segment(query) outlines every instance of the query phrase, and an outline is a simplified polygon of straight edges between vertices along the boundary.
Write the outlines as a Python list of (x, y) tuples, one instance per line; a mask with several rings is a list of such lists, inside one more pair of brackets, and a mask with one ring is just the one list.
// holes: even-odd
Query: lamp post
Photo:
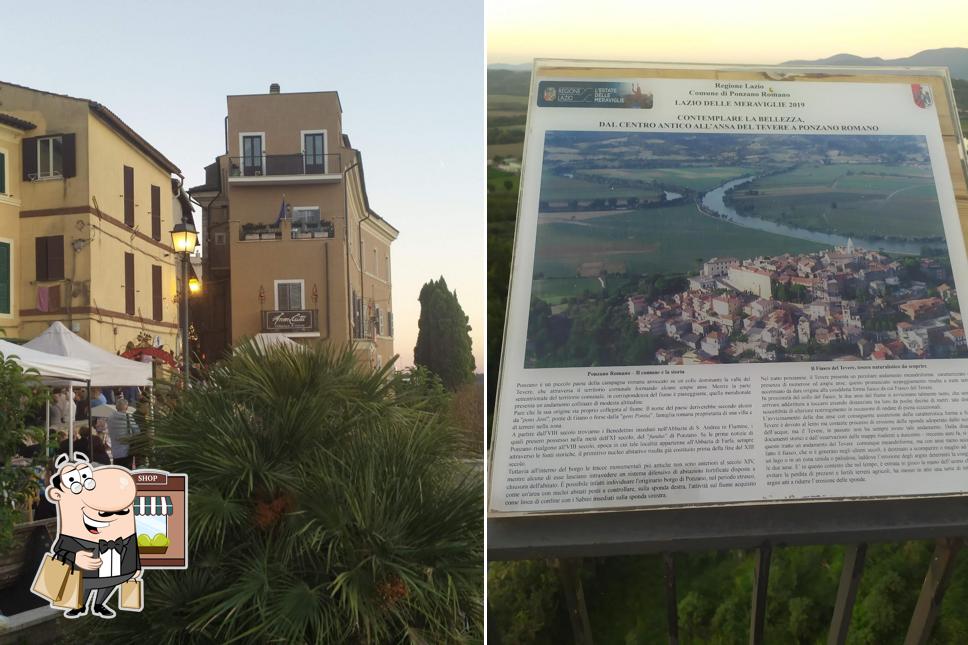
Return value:
[(181, 289), (183, 301), (183, 317), (182, 324), (184, 371), (184, 381), (186, 390), (190, 382), (190, 351), (188, 307), (189, 283), (188, 273), (190, 264), (189, 255), (196, 248), (198, 233), (191, 221), (176, 224), (171, 232), (174, 251), (182, 256), (182, 272)]

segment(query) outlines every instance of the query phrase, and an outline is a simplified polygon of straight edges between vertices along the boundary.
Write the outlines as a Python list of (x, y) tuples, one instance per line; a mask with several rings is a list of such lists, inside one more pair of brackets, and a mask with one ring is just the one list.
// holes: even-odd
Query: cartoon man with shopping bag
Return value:
[(50, 601), (52, 607), (65, 609), (65, 618), (76, 618), (88, 613), (87, 600), (93, 595), (90, 613), (103, 618), (112, 618), (116, 613), (105, 604), (119, 587), (119, 609), (141, 612), (143, 604), (143, 587), (140, 579), (141, 567), (133, 506), (136, 495), (136, 481), (127, 469), (117, 466), (105, 466), (93, 468), (84, 454), (75, 452), (72, 459), (66, 454), (59, 456), (55, 463), (56, 472), (45, 492), (47, 499), (58, 507), (58, 538), (36, 574), (32, 591)]

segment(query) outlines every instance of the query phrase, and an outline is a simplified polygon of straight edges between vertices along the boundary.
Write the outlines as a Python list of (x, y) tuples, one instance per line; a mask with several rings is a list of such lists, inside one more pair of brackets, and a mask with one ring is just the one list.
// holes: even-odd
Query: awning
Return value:
[(173, 511), (173, 506), (171, 497), (165, 496), (140, 496), (135, 498), (134, 507), (135, 515), (149, 516), (154, 515), (172, 515)]

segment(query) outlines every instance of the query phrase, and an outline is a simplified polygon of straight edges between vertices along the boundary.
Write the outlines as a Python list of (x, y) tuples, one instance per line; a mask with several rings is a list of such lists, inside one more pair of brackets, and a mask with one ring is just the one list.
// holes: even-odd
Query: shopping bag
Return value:
[(118, 605), (120, 609), (130, 611), (141, 611), (143, 607), (143, 589), (141, 580), (135, 579), (131, 579), (124, 582), (120, 585)]
[(55, 606), (69, 608), (79, 608), (81, 604), (81, 593), (83, 586), (81, 574), (77, 571), (73, 571), (71, 566), (49, 555), (43, 561), (34, 581), (32, 588), (33, 592), (47, 599)]
[(82, 574), (78, 569), (70, 572), (65, 581), (64, 588), (59, 599), (51, 601), (51, 605), (58, 608), (67, 609), (77, 609), (83, 606), (85, 597)]

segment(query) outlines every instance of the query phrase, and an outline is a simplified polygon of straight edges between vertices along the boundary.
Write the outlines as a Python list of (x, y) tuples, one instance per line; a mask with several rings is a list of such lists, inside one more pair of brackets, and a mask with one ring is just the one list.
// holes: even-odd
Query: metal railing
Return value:
[(892, 500), (818, 501), (807, 504), (750, 505), (561, 515), (489, 518), (487, 553), (490, 560), (555, 558), (576, 645), (593, 645), (593, 632), (578, 571), (582, 558), (652, 553), (664, 554), (664, 578), (668, 643), (678, 643), (679, 631), (676, 554), (697, 551), (733, 549), (754, 549), (749, 640), (750, 645), (763, 645), (771, 559), (775, 548), (824, 544), (845, 544), (844, 561), (828, 630), (828, 645), (845, 644), (869, 543), (935, 539), (935, 548), (908, 624), (904, 645), (927, 644), (954, 568), (955, 558), (968, 532), (968, 497), (954, 496)]
[(331, 238), (335, 237), (335, 227), (330, 221), (323, 221), (318, 224), (312, 224), (310, 225), (292, 222), (291, 233), (291, 239), (327, 238)]
[(268, 225), (243, 225), (240, 229), (240, 241), (265, 240), (278, 240), (282, 239), (282, 230), (280, 226)]
[(339, 174), (341, 170), (340, 153), (324, 154), (299, 154), (294, 154), (230, 157), (229, 170), (229, 178), (240, 177), (260, 177)]

